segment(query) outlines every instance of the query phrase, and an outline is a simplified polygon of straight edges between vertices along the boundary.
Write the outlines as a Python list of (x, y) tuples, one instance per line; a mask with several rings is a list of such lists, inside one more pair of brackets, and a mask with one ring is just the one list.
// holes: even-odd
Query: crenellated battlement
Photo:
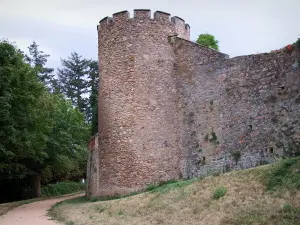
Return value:
[(275, 53), (245, 56), (228, 59), (227, 55), (189, 40), (190, 36), (190, 27), (182, 18), (158, 11), (152, 14), (149, 9), (135, 9), (131, 17), (129, 11), (122, 11), (102, 19), (97, 27), (98, 33), (99, 88), (98, 95), (98, 136), (94, 136), (88, 143), (87, 186), (87, 198), (122, 195), (143, 190), (150, 184), (158, 184), (169, 180), (188, 179), (239, 169), (251, 168), (289, 154), (284, 150), (295, 144), (296, 148), (290, 148), (291, 152), (295, 152), (300, 144), (300, 125), (299, 121), (300, 83), (299, 51), (282, 51)]
[(138, 18), (140, 19), (147, 18), (151, 18), (151, 10), (145, 9), (135, 9), (134, 12), (134, 18)]
[(132, 19), (129, 12), (125, 10), (120, 12), (114, 13), (112, 17), (106, 17), (99, 21), (99, 26), (98, 24), (97, 29), (98, 31), (103, 30), (109, 27), (111, 27), (115, 24), (124, 23), (128, 22), (130, 20), (139, 20), (148, 19), (158, 21), (164, 23), (169, 23), (173, 25), (175, 29), (175, 31), (178, 35), (180, 37), (189, 40), (190, 38), (190, 26), (187, 24), (185, 22), (182, 18), (176, 16), (172, 17), (171, 18), (171, 14), (164, 12), (160, 11), (156, 11), (153, 15), (153, 17), (152, 18), (151, 10), (147, 9), (135, 9), (133, 15)]

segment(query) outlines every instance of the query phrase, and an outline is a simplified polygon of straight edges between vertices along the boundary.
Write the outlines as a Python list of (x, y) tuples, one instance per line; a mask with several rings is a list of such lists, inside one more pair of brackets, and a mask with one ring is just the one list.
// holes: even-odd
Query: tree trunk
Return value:
[(41, 195), (41, 175), (40, 173), (36, 173), (34, 179), (33, 189), (34, 193), (34, 197), (40, 197)]

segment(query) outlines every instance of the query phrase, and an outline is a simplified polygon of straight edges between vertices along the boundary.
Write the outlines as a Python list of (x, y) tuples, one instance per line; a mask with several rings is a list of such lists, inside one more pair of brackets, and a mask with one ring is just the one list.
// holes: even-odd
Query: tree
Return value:
[(26, 63), (23, 55), (11, 44), (3, 40), (0, 44), (0, 153), (0, 181), (7, 180), (12, 180), (19, 181), (20, 179), (27, 180), (32, 177), (33, 183), (34, 196), (37, 197), (41, 195), (41, 182), (46, 182), (64, 179), (70, 176), (77, 177), (81, 177), (85, 173), (86, 155), (86, 146), (89, 135), (89, 125), (85, 122), (84, 115), (68, 101), (64, 99), (62, 95), (53, 94), (49, 92), (43, 83), (39, 81), (36, 75), (36, 69)]
[(50, 107), (45, 99), (47, 99), (49, 94), (42, 83), (38, 81), (35, 70), (29, 65), (24, 62), (23, 55), (11, 44), (3, 40), (0, 44), (0, 134), (0, 174), (2, 178), (9, 179), (18, 179), (23, 178), (28, 175), (33, 175), (34, 171), (29, 167), (27, 162), (42, 162), (46, 156), (42, 150), (46, 145), (48, 135), (51, 130), (51, 119), (48, 114), (48, 107)]
[(87, 102), (87, 98), (82, 96), (88, 92), (88, 82), (89, 64), (89, 60), (83, 59), (82, 56), (75, 52), (74, 51), (68, 59), (61, 59), (62, 64), (63, 68), (58, 70), (58, 77), (60, 85), (60, 89), (65, 96), (70, 99), (73, 105), (77, 107), (82, 112), (86, 112)]
[(205, 34), (200, 34), (198, 37), (197, 41), (196, 41), (198, 44), (206, 46), (212, 48), (216, 50), (219, 50), (219, 46), (218, 45), (219, 41), (215, 39), (216, 38), (212, 35), (207, 33)]
[(89, 73), (89, 85), (90, 89), (89, 104), (88, 111), (87, 109), (88, 120), (91, 124), (91, 134), (92, 136), (98, 132), (98, 96), (99, 78), (98, 65), (97, 61), (94, 61), (92, 59), (89, 65), (90, 70)]
[(50, 88), (52, 88), (54, 77), (53, 73), (54, 69), (45, 67), (46, 62), (47, 64), (47, 58), (51, 55), (47, 54), (46, 54), (42, 51), (38, 49), (39, 45), (35, 44), (37, 43), (33, 41), (33, 43), (28, 47), (29, 51), (29, 57), (27, 54), (25, 57), (26, 61), (35, 69), (38, 77), (40, 81)]
[(77, 108), (73, 108), (72, 103), (69, 101), (64, 99), (62, 95), (52, 95), (53, 109), (51, 112), (51, 117), (54, 121), (51, 134), (49, 136), (46, 147), (44, 150), (48, 157), (40, 166), (43, 175), (42, 179), (43, 183), (47, 183), (51, 181), (57, 181), (65, 179), (69, 176), (76, 177), (82, 177), (85, 172), (86, 168), (87, 149), (86, 145), (89, 138), (89, 126), (85, 121), (84, 116)]

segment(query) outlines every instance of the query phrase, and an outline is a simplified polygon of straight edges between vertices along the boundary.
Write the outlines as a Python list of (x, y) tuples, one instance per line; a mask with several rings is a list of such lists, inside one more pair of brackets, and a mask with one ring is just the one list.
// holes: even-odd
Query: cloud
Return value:
[(0, 24), (1, 36), (15, 41), (24, 50), (34, 40), (38, 43), (43, 51), (52, 56), (48, 63), (57, 68), (60, 64), (60, 57), (65, 58), (74, 50), (86, 57), (97, 59), (97, 37), (96, 26), (100, 19), (122, 10), (129, 10), (132, 17), (133, 9), (151, 9), (153, 14), (156, 10), (165, 11), (185, 19), (191, 25), (191, 39), (195, 41), (199, 34), (208, 32), (216, 36), (220, 43), (221, 51), (233, 56), (258, 53), (276, 49), (293, 42), (300, 37), (299, 25), (300, 17), (299, 9), (300, 5), (300, 0), (253, 0), (249, 1), (231, 0), (216, 0), (212, 1), (196, 0), (181, 1), (177, 0), (154, 0), (150, 1), (140, 0), (117, 0), (113, 1), (101, 0), (91, 0), (87, 1), (81, 0), (26, 0), (0, 0)]

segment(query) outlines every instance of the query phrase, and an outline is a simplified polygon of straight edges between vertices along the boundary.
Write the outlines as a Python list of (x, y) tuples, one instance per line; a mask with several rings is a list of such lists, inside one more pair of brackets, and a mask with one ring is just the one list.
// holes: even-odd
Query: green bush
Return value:
[(41, 192), (42, 196), (46, 196), (48, 197), (52, 196), (56, 196), (73, 193), (75, 192), (84, 191), (86, 187), (85, 184), (74, 182), (60, 182), (56, 184), (49, 184), (43, 187), (42, 186)]
[(236, 164), (237, 164), (241, 157), (241, 152), (237, 150), (238, 151), (235, 151), (231, 152), (231, 156), (232, 156)]
[(212, 196), (213, 199), (218, 199), (222, 197), (226, 194), (227, 190), (227, 188), (222, 186), (217, 188), (216, 188), (213, 194), (213, 198)]

